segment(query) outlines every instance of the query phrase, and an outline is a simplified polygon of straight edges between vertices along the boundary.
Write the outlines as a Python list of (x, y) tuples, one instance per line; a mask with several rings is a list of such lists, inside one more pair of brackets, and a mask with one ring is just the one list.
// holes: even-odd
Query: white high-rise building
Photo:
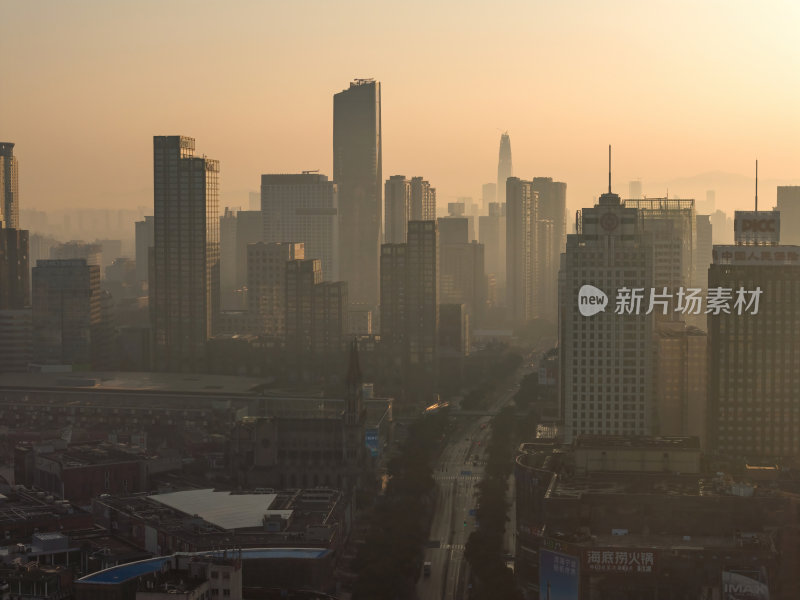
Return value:
[[(593, 208), (583, 208), (576, 224), (577, 233), (569, 235), (559, 279), (559, 344), (561, 371), (560, 394), (566, 442), (581, 434), (628, 435), (649, 435), (653, 433), (654, 417), (652, 378), (654, 313), (646, 314), (649, 291), (653, 284), (653, 257), (652, 234), (646, 232), (638, 209), (624, 206), (619, 196), (608, 191)], [(606, 309), (584, 317), (579, 308), (579, 292), (584, 285), (594, 286), (607, 295)], [(645, 288), (639, 314), (616, 314), (618, 289)], [(595, 300), (586, 299), (586, 309), (603, 297), (597, 292)]]
[(673, 294), (681, 287), (689, 287), (694, 280), (694, 260), (693, 256), (696, 234), (696, 222), (695, 201), (691, 199), (661, 198), (638, 199), (625, 200), (625, 206), (639, 209), (645, 231), (652, 232), (654, 251), (654, 286), (661, 290), (665, 285)]
[(303, 243), (306, 258), (320, 260), (324, 279), (334, 281), (339, 279), (339, 264), (338, 257), (339, 235), (338, 198), (337, 185), (324, 175), (313, 173), (296, 174), (276, 174), (262, 175), (261, 184), (263, 229), (264, 233), (263, 241), (270, 243), (290, 242)]

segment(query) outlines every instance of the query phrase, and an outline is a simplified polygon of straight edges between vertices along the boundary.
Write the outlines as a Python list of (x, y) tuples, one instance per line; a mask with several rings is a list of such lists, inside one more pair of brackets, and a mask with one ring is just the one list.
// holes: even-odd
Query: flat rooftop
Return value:
[(592, 539), (590, 545), (588, 542), (578, 543), (583, 547), (601, 549), (628, 549), (632, 548), (652, 550), (671, 551), (702, 551), (716, 548), (729, 550), (740, 548), (754, 549), (760, 547), (768, 549), (772, 546), (767, 535), (757, 534), (747, 538), (732, 535), (728, 536), (708, 536), (651, 534), (631, 534), (617, 535), (610, 533), (598, 533), (592, 532)]
[[(339, 419), (345, 408), (345, 400), (341, 398), (301, 397), (273, 396), (269, 394), (262, 399), (265, 412), (269, 415), (263, 418), (326, 418)], [(366, 411), (366, 423), (368, 427), (378, 425), (385, 417), (392, 402), (391, 398), (371, 398), (363, 401), (363, 406)], [(244, 419), (254, 421), (262, 417), (251, 416)]]
[(8, 373), (0, 375), (0, 389), (16, 388), (33, 389), (75, 389), (83, 391), (123, 391), (202, 394), (217, 395), (253, 395), (262, 391), (270, 383), (267, 379), (233, 376), (169, 373), (135, 372), (68, 372), (64, 373)]
[(576, 441), (576, 449), (587, 448), (614, 448), (637, 449), (691, 449), (700, 451), (699, 437), (685, 437), (679, 436), (671, 437), (649, 436), (622, 436), (584, 434), (579, 436)]
[[(117, 584), (144, 575), (162, 570), (164, 566), (172, 560), (172, 556), (165, 556), (116, 566), (83, 577), (75, 582), (85, 584)], [(286, 559), (309, 560), (321, 558), (330, 553), (330, 550), (315, 548), (257, 548), (253, 549), (241, 549), (242, 560)], [(214, 552), (182, 553), (175, 556), (219, 556), (221, 551)]]
[(171, 569), (166, 571), (161, 571), (148, 574), (139, 581), (138, 586), (138, 591), (143, 592), (182, 594), (186, 594), (201, 586), (207, 580), (197, 577), (191, 577), (189, 571), (178, 569)]
[(211, 489), (199, 489), (174, 492), (149, 496), (149, 499), (189, 515), (195, 515), (216, 526), (226, 530), (263, 527), (264, 516), (279, 516), (285, 519), (290, 518), (293, 511), (289, 509), (277, 510), (270, 510), (278, 495), (274, 493), (235, 494), (227, 491), (215, 491)]
[(73, 468), (102, 464), (126, 462), (136, 462), (142, 460), (144, 456), (125, 452), (108, 444), (102, 444), (100, 445), (85, 445), (71, 446), (63, 450), (57, 450), (51, 453), (44, 454), (41, 456), (60, 462), (64, 467)]
[(593, 473), (582, 476), (566, 478), (559, 477), (546, 496), (550, 498), (575, 499), (588, 494), (620, 494), (633, 495), (640, 494), (684, 496), (718, 495), (715, 491), (712, 481), (693, 475), (656, 474), (646, 473), (607, 473)]

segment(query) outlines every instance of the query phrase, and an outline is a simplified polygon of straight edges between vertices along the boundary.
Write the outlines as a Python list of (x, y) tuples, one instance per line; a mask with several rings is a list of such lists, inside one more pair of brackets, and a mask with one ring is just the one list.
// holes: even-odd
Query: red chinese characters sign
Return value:
[(656, 572), (656, 553), (651, 550), (592, 549), (584, 551), (584, 563), (586, 570), (590, 573), (648, 574)]

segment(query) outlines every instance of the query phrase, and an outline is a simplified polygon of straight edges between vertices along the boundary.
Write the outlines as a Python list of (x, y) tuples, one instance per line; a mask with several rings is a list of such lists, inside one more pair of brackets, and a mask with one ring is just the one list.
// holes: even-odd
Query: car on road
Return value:
[(432, 563), (429, 561), (425, 561), (423, 567), (423, 574), (426, 578), (431, 576)]

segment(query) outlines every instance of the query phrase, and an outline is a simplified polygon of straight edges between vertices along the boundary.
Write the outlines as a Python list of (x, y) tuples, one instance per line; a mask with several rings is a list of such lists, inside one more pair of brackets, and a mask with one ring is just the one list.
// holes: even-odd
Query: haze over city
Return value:
[(590, 204), (602, 189), (606, 167), (605, 144), (614, 144), (614, 187), (621, 191), (631, 179), (641, 178), (645, 195), (702, 198), (707, 189), (717, 190), (717, 207), (729, 212), (751, 206), (754, 159), (759, 158), (765, 202), (774, 204), (774, 186), (797, 182), (800, 86), (791, 75), (800, 69), (794, 40), (800, 9), (795, 3), (693, 2), (511, 2), (495, 5), (473, 2), (408, 2), (398, 5), (376, 2), (235, 2), (149, 2), (119, 3), (79, 0), (71, 3), (6, 1), (0, 23), (0, 47), (7, 58), (0, 129), (24, 162), (21, 189), (28, 209), (46, 210), (71, 207), (134, 208), (148, 205), (152, 185), (151, 144), (152, 132), (181, 133), (203, 141), (202, 150), (221, 161), (221, 205), (247, 206), (247, 191), (258, 189), (260, 172), (331, 171), (331, 96), (353, 77), (373, 77), (382, 82), (384, 173), (423, 173), (437, 187), (441, 203), (462, 196), (480, 197), (480, 184), (494, 179), (499, 133), (510, 131), (516, 176), (529, 177), (546, 173), (570, 183), (569, 210)]
[(788, 3), (701, 2), (487, 2), (116, 1), (6, 1), (0, 9), (0, 515), (0, 600), (797, 600), (800, 595), (800, 163), (799, 7)]

